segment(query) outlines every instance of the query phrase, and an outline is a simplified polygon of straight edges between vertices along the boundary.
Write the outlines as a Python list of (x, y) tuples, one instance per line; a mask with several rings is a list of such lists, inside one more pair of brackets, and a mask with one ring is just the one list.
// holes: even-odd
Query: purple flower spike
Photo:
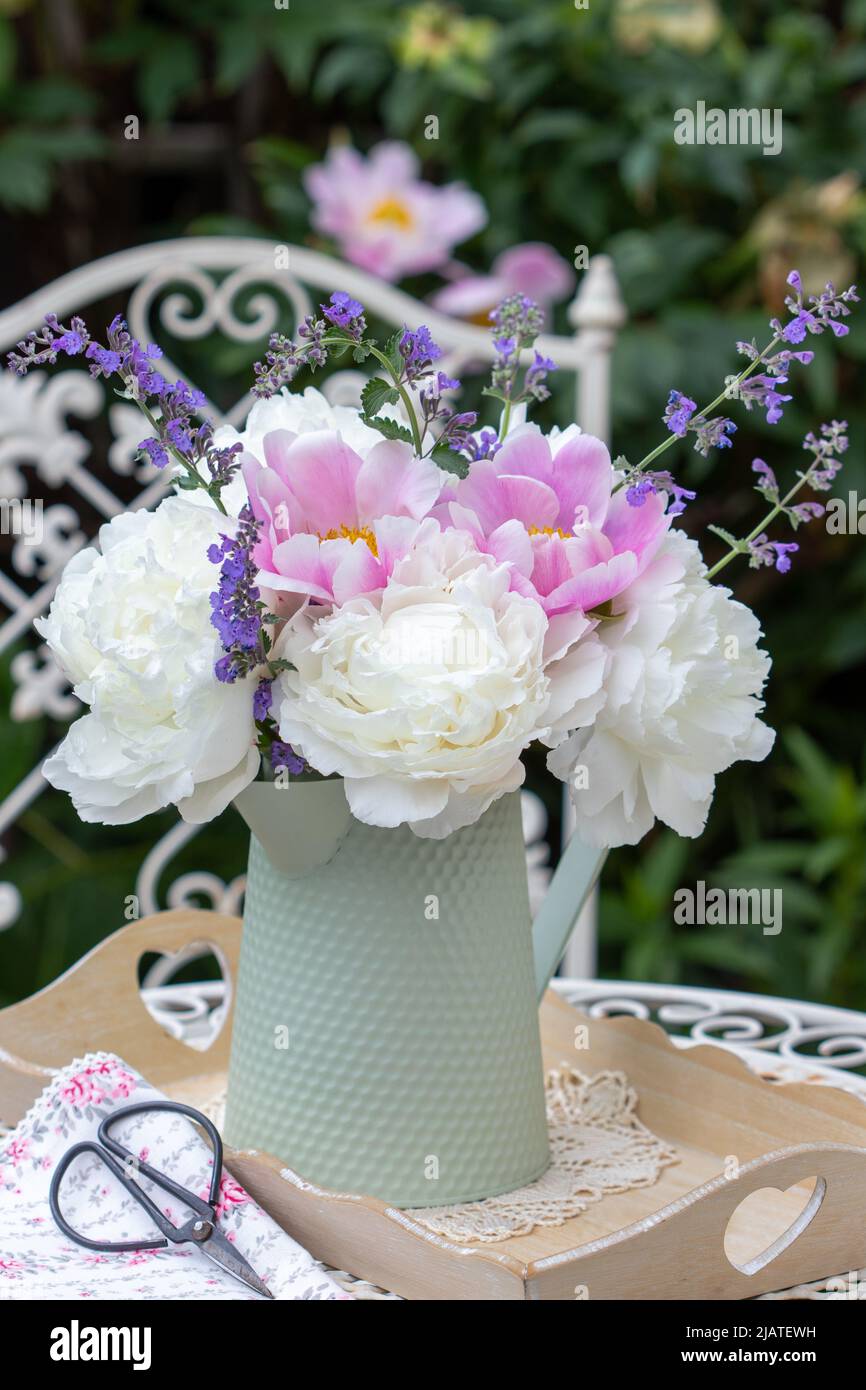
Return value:
[(359, 342), (366, 328), (363, 306), (344, 292), (333, 292), (329, 304), (320, 306), (324, 316), (332, 325), (345, 329)]
[(697, 403), (678, 391), (672, 390), (670, 394), (663, 418), (670, 432), (680, 437), (685, 437), (690, 425), (691, 418), (697, 409)]
[(273, 697), (272, 690), (272, 680), (264, 679), (259, 682), (253, 698), (253, 705), (254, 719), (259, 722), (263, 722), (267, 717), (271, 709)]
[(778, 495), (778, 486), (776, 477), (771, 467), (763, 459), (755, 458), (752, 464), (752, 471), (760, 475), (760, 480), (756, 485), (757, 490), (772, 500)]
[(298, 776), (307, 770), (307, 764), (303, 757), (297, 754), (290, 744), (275, 739), (271, 745), (270, 756), (271, 765), (275, 772), (285, 768), (292, 775)]
[[(230, 683), (247, 675), (264, 660), (262, 609), (259, 591), (254, 582), (258, 567), (253, 556), (260, 525), (247, 505), (240, 513), (236, 535), (232, 537), (224, 536), (221, 546), (211, 545), (207, 553), (212, 563), (221, 563), (219, 587), (211, 596), (211, 622), (218, 632), (225, 654), (215, 665), (215, 674), (219, 680)], [(262, 682), (253, 699), (263, 704)]]
[(695, 432), (695, 449), (706, 458), (711, 448), (723, 448), (732, 446), (730, 435), (736, 432), (737, 426), (733, 421), (725, 417), (716, 417), (711, 420), (705, 420), (701, 416), (692, 422), (690, 428)]
[(626, 498), (629, 505), (633, 507), (639, 507), (644, 505), (647, 497), (650, 494), (655, 493), (656, 489), (653, 479), (646, 476), (639, 482), (628, 488), (626, 492)]
[(780, 573), (786, 573), (790, 571), (791, 565), (790, 555), (799, 550), (799, 544), (792, 542), (781, 542), (769, 541), (765, 533), (749, 543), (750, 565), (753, 568), (772, 566)]
[(407, 383), (413, 383), (430, 374), (433, 362), (442, 357), (442, 350), (434, 341), (428, 328), (423, 325), (413, 332), (404, 326), (399, 342), (399, 351), (404, 363), (403, 374)]

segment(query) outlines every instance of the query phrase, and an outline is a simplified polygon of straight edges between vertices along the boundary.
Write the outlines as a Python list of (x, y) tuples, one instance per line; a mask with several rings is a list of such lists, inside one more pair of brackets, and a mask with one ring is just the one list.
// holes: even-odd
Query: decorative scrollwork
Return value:
[(67, 679), (55, 662), (47, 646), (43, 644), (37, 652), (21, 651), (12, 660), (10, 670), (17, 687), (11, 701), (11, 716), (14, 721), (21, 722), (46, 715), (59, 720), (72, 719), (81, 709), (80, 701), (70, 692)]
[[(294, 323), (300, 322), (310, 311), (312, 301), (304, 288), (290, 273), (267, 267), (266, 262), (239, 267), (220, 280), (193, 264), (176, 261), (154, 270), (137, 286), (130, 299), (129, 320), (134, 335), (148, 342), (154, 336), (150, 324), (152, 311), (163, 289), (186, 284), (187, 289), (176, 288), (159, 302), (158, 320), (162, 327), (175, 337), (186, 340), (201, 339), (217, 330), (236, 342), (254, 342), (275, 331), (280, 324), (281, 300), (290, 304)], [(240, 317), (236, 306), (244, 291), (260, 285), (259, 292), (244, 301), (244, 318)]]
[(0, 373), (0, 494), (7, 497), (23, 497), (28, 489), (20, 468), (26, 465), (34, 467), (39, 481), (54, 490), (66, 484), (90, 453), (90, 444), (83, 435), (69, 428), (66, 417), (70, 414), (91, 419), (99, 414), (104, 400), (102, 389), (87, 372), (71, 370), (52, 377), (37, 371), (22, 379), (8, 372)]
[(755, 1054), (765, 1054), (819, 1070), (866, 1068), (866, 1016), (829, 1007), (756, 995), (727, 993), (697, 988), (634, 984), (618, 985), (607, 982), (586, 982), (563, 978), (553, 983), (568, 1001), (594, 1017), (611, 1017), (622, 1014), (655, 1021), (673, 1033), (687, 1028), (689, 1041), (710, 1043)]

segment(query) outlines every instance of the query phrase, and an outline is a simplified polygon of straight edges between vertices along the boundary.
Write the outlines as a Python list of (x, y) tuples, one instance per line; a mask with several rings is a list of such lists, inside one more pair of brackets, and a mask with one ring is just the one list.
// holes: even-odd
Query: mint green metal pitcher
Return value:
[(499, 798), (476, 823), (438, 841), (418, 838), (406, 827), (380, 830), (352, 818), (340, 779), (288, 784), (252, 783), (235, 801), (252, 832), (240, 964), (236, 993), (225, 1136), (230, 1145), (273, 1152), (309, 1182), (344, 1192), (370, 1194), (399, 1207), (441, 1205), (495, 1195), (539, 1178), (549, 1161), (537, 1006), (601, 865), (602, 856), (573, 839), (562, 860), (532, 932), (518, 792)]

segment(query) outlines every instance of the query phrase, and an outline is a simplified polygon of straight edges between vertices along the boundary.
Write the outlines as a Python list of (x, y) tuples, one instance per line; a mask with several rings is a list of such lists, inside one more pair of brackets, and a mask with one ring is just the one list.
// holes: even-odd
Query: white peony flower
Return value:
[(67, 566), (47, 617), (35, 623), (73, 685), (76, 695), (92, 709), (73, 725), (59, 749), (45, 761), (44, 773), (53, 786), (69, 792), (82, 820), (121, 825), (174, 803), (187, 821), (211, 820), (254, 777), (259, 764), (252, 710), (253, 679), (226, 685), (217, 680), (212, 669), (222, 650), (211, 621), (210, 595), (219, 576), (206, 551), (226, 528), (226, 518), (215, 509), (193, 505), (183, 498), (170, 496), (155, 510), (121, 514), (100, 529), (101, 553), (91, 547), (76, 555)]
[(539, 605), (509, 590), (509, 569), (475, 550), (467, 533), (440, 530), (434, 521), (424, 522), (412, 550), (396, 564), (378, 605), (359, 597), (320, 617), (309, 605), (290, 621), (277, 643), (278, 653), (297, 667), (280, 676), (279, 733), (321, 773), (342, 775), (351, 812), (365, 823), (384, 826), (406, 823), (421, 837), (440, 838), (476, 820), (495, 799), (523, 784), (522, 750), (546, 728), (550, 686), (541, 664), (547, 621)]
[(681, 835), (696, 837), (704, 827), (714, 791), (714, 777), (738, 760), (760, 761), (768, 755), (776, 735), (757, 718), (764, 706), (761, 696), (770, 668), (770, 657), (757, 646), (761, 633), (755, 614), (730, 596), (730, 591), (708, 582), (699, 547), (681, 532), (671, 531), (649, 569), (615, 603), (625, 611), (619, 620), (602, 623), (595, 635), (608, 652), (604, 706), (596, 713), (578, 709), (571, 725), (578, 729), (548, 755), (548, 768), (570, 785), (577, 816), (577, 830), (588, 843), (603, 847), (637, 843), (659, 818)]

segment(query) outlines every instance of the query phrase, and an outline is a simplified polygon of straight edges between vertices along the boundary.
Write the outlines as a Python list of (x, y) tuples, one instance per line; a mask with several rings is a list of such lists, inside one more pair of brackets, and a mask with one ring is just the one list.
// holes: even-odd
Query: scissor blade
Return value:
[(273, 1299), (274, 1296), (248, 1263), (216, 1229), (198, 1248), (213, 1261), (231, 1275), (245, 1284), (250, 1288), (268, 1299)]

